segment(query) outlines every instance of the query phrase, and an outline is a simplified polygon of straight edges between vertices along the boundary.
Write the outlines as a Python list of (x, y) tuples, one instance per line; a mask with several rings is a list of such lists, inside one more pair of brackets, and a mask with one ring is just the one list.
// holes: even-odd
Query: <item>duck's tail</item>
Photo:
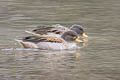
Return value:
[(19, 39), (15, 39), (15, 41), (16, 41), (25, 48), (38, 48), (38, 46), (34, 43), (30, 42), (26, 42), (24, 41)]
[(23, 40), (17, 39), (14, 40), (18, 42), (20, 43), (24, 41)]
[(31, 34), (35, 36), (40, 36), (40, 34), (37, 34), (33, 32), (29, 31), (25, 31), (26, 33)]

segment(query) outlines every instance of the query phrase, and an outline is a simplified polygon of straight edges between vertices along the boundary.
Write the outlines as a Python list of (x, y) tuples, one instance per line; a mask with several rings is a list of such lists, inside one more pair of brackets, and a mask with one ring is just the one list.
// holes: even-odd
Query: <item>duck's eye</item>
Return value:
[(75, 37), (75, 35), (70, 35), (73, 37)]
[(83, 31), (83, 29), (81, 27), (79, 30)]
[(73, 38), (77, 37), (75, 35), (71, 35), (72, 39)]

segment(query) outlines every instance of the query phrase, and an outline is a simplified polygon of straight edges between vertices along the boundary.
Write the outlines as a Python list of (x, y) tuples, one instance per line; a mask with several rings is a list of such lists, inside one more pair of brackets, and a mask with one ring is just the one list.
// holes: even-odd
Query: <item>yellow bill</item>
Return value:
[(84, 41), (80, 40), (78, 38), (73, 41), (80, 43), (78, 42), (82, 42)]
[(87, 38), (88, 37), (84, 32), (82, 35), (83, 38)]

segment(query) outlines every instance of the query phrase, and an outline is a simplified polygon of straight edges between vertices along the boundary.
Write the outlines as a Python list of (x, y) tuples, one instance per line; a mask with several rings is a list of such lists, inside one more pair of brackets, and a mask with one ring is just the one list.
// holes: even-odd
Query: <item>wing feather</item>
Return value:
[(26, 41), (37, 43), (40, 42), (51, 42), (58, 43), (62, 43), (64, 41), (60, 38), (51, 36), (40, 36), (42, 37), (34, 36), (29, 36), (25, 37), (21, 40)]

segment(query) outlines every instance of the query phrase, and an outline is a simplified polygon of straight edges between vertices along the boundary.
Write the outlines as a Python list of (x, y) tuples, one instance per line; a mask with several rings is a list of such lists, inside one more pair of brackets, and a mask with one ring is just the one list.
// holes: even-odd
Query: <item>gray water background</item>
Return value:
[[(120, 24), (120, 0), (0, 0), (0, 80), (120, 80)], [(25, 30), (31, 30), (35, 28), (36, 26), (41, 25), (52, 25), (54, 24), (60, 24), (69, 27), (73, 24), (79, 24), (83, 26), (86, 32), (89, 37), (89, 41), (85, 44), (85, 46), (79, 49), (75, 50), (52, 51), (42, 51), (34, 49), (33, 50), (29, 49), (24, 49), (13, 39), (16, 39), (29, 35), (25, 33)]]

